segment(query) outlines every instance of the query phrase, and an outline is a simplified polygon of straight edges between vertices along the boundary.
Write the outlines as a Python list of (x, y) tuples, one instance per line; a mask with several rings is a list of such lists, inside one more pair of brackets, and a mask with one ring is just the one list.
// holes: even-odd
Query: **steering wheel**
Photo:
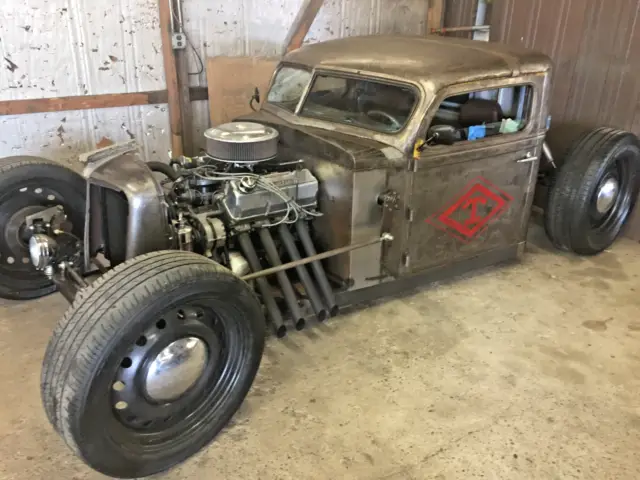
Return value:
[(381, 118), (385, 119), (390, 126), (396, 131), (402, 129), (402, 123), (392, 115), (386, 112), (379, 110), (370, 110), (366, 112), (367, 116), (373, 119), (377, 118)]

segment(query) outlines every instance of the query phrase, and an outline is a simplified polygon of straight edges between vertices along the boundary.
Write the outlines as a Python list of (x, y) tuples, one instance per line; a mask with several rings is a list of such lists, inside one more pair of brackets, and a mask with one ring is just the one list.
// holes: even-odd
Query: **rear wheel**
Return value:
[(637, 199), (640, 185), (640, 143), (634, 134), (610, 128), (599, 128), (583, 135), (573, 146), (553, 181), (545, 211), (545, 227), (548, 235), (556, 247), (585, 255), (593, 255), (605, 250), (616, 240), (630, 215)]
[(259, 367), (264, 344), (264, 319), (261, 307), (249, 286), (225, 268), (199, 255), (177, 251), (162, 251), (136, 257), (107, 273), (81, 292), (55, 330), (45, 356), (42, 377), (42, 398), (50, 421), (72, 449), (91, 467), (107, 475), (123, 478), (143, 477), (165, 470), (193, 455), (211, 441), (227, 423), (245, 398)]
[(10, 157), (0, 160), (0, 297), (12, 299), (27, 299), (36, 298), (53, 292), (57, 288), (51, 281), (33, 267), (29, 258), (28, 244), (31, 233), (26, 226), (26, 217), (53, 206), (62, 206), (73, 226), (73, 234), (82, 239), (84, 225), (85, 191), (85, 181), (79, 174), (59, 164), (37, 157)]

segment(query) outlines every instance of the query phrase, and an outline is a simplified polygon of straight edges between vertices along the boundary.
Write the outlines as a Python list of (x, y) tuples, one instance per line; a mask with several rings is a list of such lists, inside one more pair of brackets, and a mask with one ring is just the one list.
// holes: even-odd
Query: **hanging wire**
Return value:
[(221, 172), (214, 170), (208, 166), (201, 166), (192, 170), (193, 174), (200, 178), (218, 181), (237, 181), (246, 178), (254, 180), (257, 188), (261, 188), (277, 196), (282, 199), (288, 209), (277, 222), (264, 225), (266, 227), (270, 227), (277, 226), (283, 223), (290, 224), (297, 222), (300, 218), (305, 216), (316, 217), (322, 216), (322, 213), (309, 210), (299, 204), (282, 189), (270, 181), (266, 180), (264, 176), (248, 172)]
[(189, 72), (188, 75), (193, 76), (201, 75), (204, 71), (204, 63), (200, 54), (191, 41), (190, 37), (187, 33), (183, 23), (178, 17), (173, 9), (171, 9), (173, 18), (181, 30), (183, 35), (184, 35), (188, 45), (189, 45), (193, 52), (199, 65), (198, 72)]

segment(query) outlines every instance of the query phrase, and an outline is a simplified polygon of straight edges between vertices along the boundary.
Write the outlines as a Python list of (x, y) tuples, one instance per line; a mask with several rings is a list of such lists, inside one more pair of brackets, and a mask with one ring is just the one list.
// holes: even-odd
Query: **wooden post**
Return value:
[[(193, 47), (195, 50), (195, 46), (191, 45), (190, 41), (185, 32), (184, 37), (187, 44), (187, 48), (181, 49), (175, 51), (176, 62), (179, 90), (179, 98), (182, 123), (182, 134), (183, 153), (188, 156), (192, 156), (196, 153), (193, 146), (193, 124), (192, 109), (189, 92), (189, 77), (188, 54), (188, 48)], [(174, 19), (180, 29), (181, 33), (184, 29), (182, 9), (182, 0), (171, 0), (173, 4)]]
[(323, 3), (323, 0), (305, 0), (299, 11), (285, 39), (285, 47), (284, 54), (301, 47), (305, 38)]
[(176, 157), (184, 155), (182, 113), (180, 99), (180, 88), (178, 78), (175, 53), (172, 43), (172, 29), (173, 21), (171, 11), (171, 0), (159, 0), (159, 13), (164, 66), (168, 96), (168, 107), (170, 123), (172, 156)]
[(189, 156), (195, 155), (193, 144), (193, 131), (192, 110), (189, 91), (189, 71), (187, 57), (187, 50), (179, 50), (175, 52), (177, 63), (176, 62), (179, 88), (179, 99), (182, 123), (182, 134), (183, 154)]
[(427, 15), (427, 24), (426, 33), (430, 34), (434, 33), (442, 28), (444, 23), (444, 0), (429, 0), (429, 5)]

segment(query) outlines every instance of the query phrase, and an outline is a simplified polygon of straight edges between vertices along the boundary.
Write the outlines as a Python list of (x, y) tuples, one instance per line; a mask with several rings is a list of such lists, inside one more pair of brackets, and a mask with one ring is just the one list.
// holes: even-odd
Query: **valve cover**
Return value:
[(295, 171), (271, 173), (260, 177), (260, 181), (276, 188), (281, 195), (270, 190), (257, 183), (249, 181), (245, 178), (231, 181), (226, 185), (224, 198), (222, 202), (227, 213), (232, 221), (237, 222), (252, 220), (262, 217), (264, 218), (286, 212), (288, 201), (292, 200), (305, 208), (314, 208), (317, 204), (318, 181), (307, 168)]

